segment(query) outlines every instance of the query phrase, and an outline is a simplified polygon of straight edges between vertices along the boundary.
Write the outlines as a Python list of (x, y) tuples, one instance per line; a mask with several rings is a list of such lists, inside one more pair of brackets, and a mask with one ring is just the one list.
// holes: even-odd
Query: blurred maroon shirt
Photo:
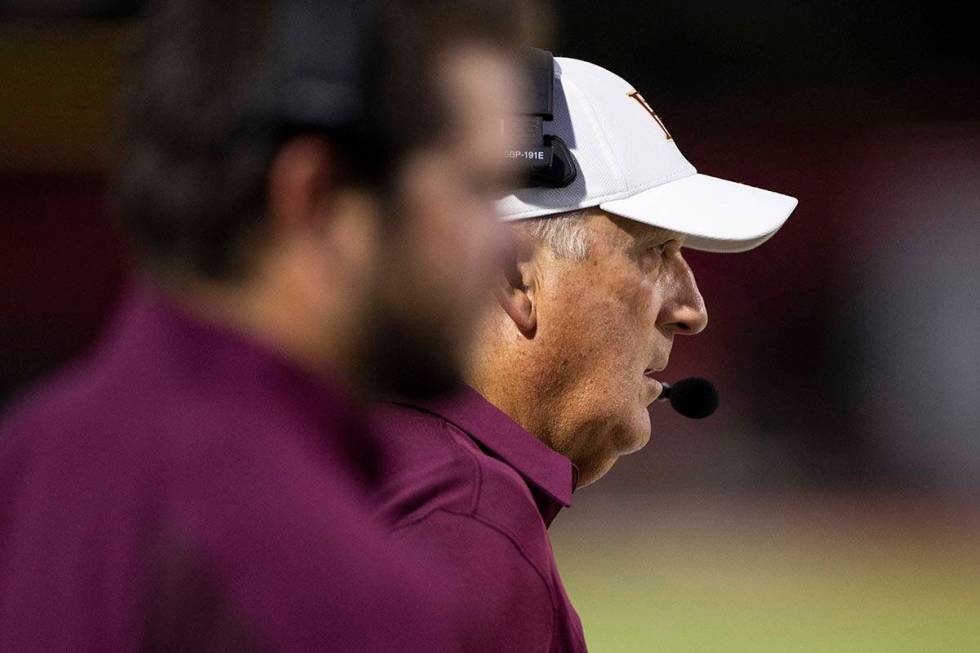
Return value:
[(407, 651), (453, 650), (443, 638), (450, 609), (439, 599), (437, 578), (414, 558), (392, 548), (365, 498), (378, 479), (375, 445), (352, 406), (337, 389), (283, 361), (282, 357), (243, 337), (190, 318), (153, 291), (143, 289), (133, 296), (93, 356), (60, 376), (15, 410), (0, 429), (0, 651), (158, 650)]
[(449, 576), (457, 605), (464, 610), (464, 647), (466, 653), (578, 653), (587, 650), (581, 623), (566, 594), (558, 572), (547, 529), (562, 507), (570, 505), (578, 471), (567, 458), (553, 451), (470, 388), (452, 399), (408, 404), (384, 404), (376, 413), (376, 424), (390, 453), (391, 466), (382, 493), (386, 513), (392, 518), (395, 539), (426, 555)]

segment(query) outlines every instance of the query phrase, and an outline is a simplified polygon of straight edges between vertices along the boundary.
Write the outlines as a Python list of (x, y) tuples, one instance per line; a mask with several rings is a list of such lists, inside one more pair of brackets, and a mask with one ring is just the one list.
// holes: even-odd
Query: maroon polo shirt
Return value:
[(391, 466), (381, 495), (397, 540), (423, 553), (451, 578), (456, 604), (464, 610), (465, 651), (469, 653), (547, 653), (584, 652), (586, 648), (581, 623), (566, 594), (558, 572), (547, 529), (561, 508), (570, 504), (577, 471), (568, 459), (547, 447), (477, 393), (469, 388), (450, 400), (409, 404), (383, 404), (376, 413), (378, 427), (391, 451)]
[(240, 651), (408, 651), (459, 650), (445, 640), (452, 613), (440, 593), (438, 577), (413, 555), (392, 546), (366, 497), (378, 480), (376, 444), (352, 405), (338, 388), (288, 363), (280, 355), (234, 333), (192, 319), (153, 291), (141, 290), (129, 301), (105, 340), (88, 359), (56, 378), (15, 409), (0, 427), (0, 645), (3, 652), (177, 650)]

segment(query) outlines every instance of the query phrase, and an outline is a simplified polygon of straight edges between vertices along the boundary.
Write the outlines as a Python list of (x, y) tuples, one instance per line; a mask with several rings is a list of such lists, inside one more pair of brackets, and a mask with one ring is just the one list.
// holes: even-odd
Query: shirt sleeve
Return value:
[(457, 608), (461, 608), (463, 649), (470, 653), (546, 653), (550, 650), (555, 626), (555, 606), (546, 573), (538, 568), (525, 553), (518, 540), (503, 526), (474, 514), (436, 510), (420, 520), (398, 528), (394, 533), (395, 540), (422, 554), (435, 567), (444, 570)]

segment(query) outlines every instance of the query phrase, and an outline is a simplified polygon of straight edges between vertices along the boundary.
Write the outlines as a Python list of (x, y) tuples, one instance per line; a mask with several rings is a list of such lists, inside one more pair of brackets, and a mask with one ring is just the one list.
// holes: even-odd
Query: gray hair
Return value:
[(588, 256), (590, 244), (587, 231), (584, 226), (583, 220), (588, 210), (582, 209), (569, 212), (541, 217), (522, 220), (518, 223), (532, 238), (547, 245), (558, 258), (576, 260), (583, 260)]

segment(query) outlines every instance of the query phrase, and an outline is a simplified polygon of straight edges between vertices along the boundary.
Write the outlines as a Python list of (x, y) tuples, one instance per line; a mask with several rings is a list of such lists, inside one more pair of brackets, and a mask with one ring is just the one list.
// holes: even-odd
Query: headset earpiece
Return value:
[(574, 157), (562, 139), (556, 135), (544, 134), (544, 123), (553, 121), (554, 93), (554, 58), (551, 52), (530, 47), (527, 52), (528, 75), (530, 86), (527, 95), (528, 106), (524, 112), (511, 121), (510, 128), (518, 142), (518, 148), (505, 152), (506, 157), (520, 162), (526, 171), (529, 187), (562, 188), (572, 184), (578, 172)]

